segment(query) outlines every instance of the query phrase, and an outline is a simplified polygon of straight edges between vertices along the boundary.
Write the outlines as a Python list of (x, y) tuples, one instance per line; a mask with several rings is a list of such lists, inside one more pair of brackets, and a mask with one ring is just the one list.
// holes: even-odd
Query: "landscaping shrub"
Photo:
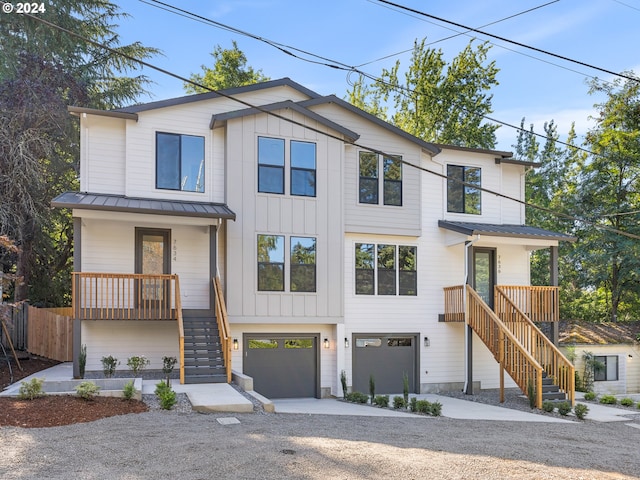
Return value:
[(409, 380), (407, 372), (403, 372), (403, 397), (405, 405), (407, 405), (409, 400)]
[(441, 403), (436, 401), (437, 402), (431, 402), (429, 414), (433, 416), (440, 416), (442, 411), (442, 405)]
[(143, 356), (132, 356), (127, 359), (127, 365), (132, 371), (134, 377), (137, 377), (140, 372), (141, 372), (150, 364), (150, 360)]
[(402, 409), (406, 408), (407, 404), (402, 396), (395, 396), (393, 399), (393, 408), (396, 409)]
[(172, 356), (163, 356), (163, 367), (162, 369), (166, 379), (166, 383), (169, 387), (171, 384), (170, 378), (174, 368), (177, 363), (177, 358)]
[(542, 408), (545, 412), (550, 413), (554, 411), (555, 407), (555, 402), (554, 402), (547, 400), (543, 402), (542, 407)]
[(369, 380), (369, 390), (371, 401), (372, 405), (373, 404), (375, 396), (375, 380), (373, 375), (370, 375)]
[(81, 344), (80, 352), (78, 357), (79, 375), (80, 378), (84, 378), (85, 374), (86, 367), (87, 351), (87, 346), (83, 344), (82, 346)]
[(576, 417), (581, 420), (583, 420), (586, 416), (589, 410), (588, 406), (584, 404), (576, 404), (574, 408), (574, 412)]
[(563, 416), (564, 416), (568, 415), (571, 411), (571, 405), (569, 402), (565, 401), (564, 402), (560, 402), (557, 404), (558, 412)]
[(79, 397), (85, 400), (92, 400), (94, 396), (98, 394), (100, 387), (93, 382), (89, 381), (83, 381), (79, 385), (75, 387), (76, 392)]
[(346, 398), (347, 390), (348, 392), (347, 382), (347, 378), (345, 370), (342, 370), (340, 374), (340, 380), (343, 393), (343, 398)]
[(603, 395), (600, 399), (600, 403), (603, 404), (608, 404), (613, 405), (617, 404), (617, 399), (612, 395)]
[(593, 401), (595, 400), (597, 396), (594, 392), (590, 391), (588, 392), (586, 392), (584, 396), (585, 400), (589, 401)]
[(431, 409), (431, 405), (429, 401), (425, 400), (417, 400), (416, 405), (416, 411), (419, 413), (430, 414)]
[(411, 412), (416, 412), (417, 410), (417, 399), (416, 397), (413, 397), (410, 399), (409, 406)]
[(534, 385), (532, 381), (529, 381), (527, 385), (527, 394), (529, 402), (530, 408), (533, 409), (535, 408), (536, 398)]
[(46, 395), (42, 388), (44, 382), (44, 378), (34, 378), (29, 381), (23, 381), (19, 389), (18, 398), (25, 400), (32, 400)]
[(631, 407), (635, 404), (634, 403), (633, 399), (627, 397), (620, 400), (620, 404), (627, 407)]
[(346, 400), (351, 402), (358, 403), (366, 404), (368, 402), (369, 398), (367, 395), (361, 392), (355, 391), (356, 392), (351, 392), (346, 394)]
[(378, 406), (383, 408), (387, 408), (389, 404), (389, 396), (387, 395), (377, 395), (374, 399), (374, 404)]
[(106, 378), (111, 378), (115, 373), (117, 366), (120, 362), (113, 356), (109, 355), (109, 356), (102, 357), (101, 361), (103, 366), (103, 372)]
[(162, 409), (169, 410), (177, 403), (176, 392), (175, 392), (169, 388), (169, 389), (162, 391), (158, 397), (160, 402), (160, 406)]
[(126, 400), (131, 400), (135, 394), (135, 390), (134, 383), (133, 381), (128, 381), (125, 385), (123, 389), (123, 398)]

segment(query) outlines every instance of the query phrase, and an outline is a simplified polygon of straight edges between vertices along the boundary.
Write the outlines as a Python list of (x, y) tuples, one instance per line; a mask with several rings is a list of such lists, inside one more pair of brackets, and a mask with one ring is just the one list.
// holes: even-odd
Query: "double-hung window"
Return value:
[(291, 176), (291, 195), (316, 197), (316, 144), (308, 142), (290, 141), (290, 148)]
[(595, 356), (594, 381), (618, 381), (618, 356), (614, 355), (615, 356)]
[[(285, 253), (287, 237), (280, 235), (258, 235), (257, 244), (258, 291), (270, 291), (280, 292), (285, 291), (285, 272), (287, 268), (285, 261)], [(288, 238), (290, 248), (288, 257), (289, 283), (289, 292), (316, 292), (316, 238), (292, 236)]]
[(280, 138), (258, 137), (258, 192), (285, 195), (285, 174), (288, 167), (290, 171), (289, 182), (289, 195), (316, 197), (316, 143), (296, 141), (289, 141), (289, 148), (287, 152), (285, 140)]
[(477, 215), (481, 214), (481, 169), (478, 167), (447, 165), (447, 211), (453, 213), (475, 214)]
[(382, 244), (355, 243), (355, 294), (360, 295), (417, 296), (417, 268), (416, 263), (417, 247), (400, 245)]
[(205, 172), (204, 137), (188, 135), (156, 132), (156, 189), (178, 190), (204, 193)]
[[(362, 152), (359, 155), (359, 202), (365, 204), (380, 204), (380, 183), (382, 180), (382, 204), (392, 206), (402, 206), (402, 161), (401, 157), (389, 157), (383, 156), (370, 152)], [(382, 177), (379, 175), (382, 170)]]

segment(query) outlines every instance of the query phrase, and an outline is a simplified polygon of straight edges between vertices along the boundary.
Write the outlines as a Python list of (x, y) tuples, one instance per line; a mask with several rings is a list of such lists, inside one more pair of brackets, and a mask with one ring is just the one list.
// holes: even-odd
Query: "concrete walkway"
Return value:
[[(442, 416), (457, 419), (579, 424), (568, 419), (564, 419), (444, 396), (429, 394), (419, 394), (417, 398), (433, 402), (437, 401), (442, 404)], [(281, 413), (392, 417), (418, 417), (426, 419), (432, 418), (405, 412), (345, 402), (335, 399), (278, 399), (271, 402), (255, 392), (246, 392), (266, 403), (266, 410)], [(195, 411), (245, 413), (253, 411), (253, 403), (229, 384), (181, 384), (174, 382), (171, 387), (178, 393), (186, 393)], [(631, 415), (640, 415), (640, 410), (636, 413), (599, 404), (588, 403), (589, 411), (587, 416), (589, 420), (601, 422), (628, 422)], [(73, 378), (72, 363), (63, 363), (26, 378), (27, 381), (33, 377), (44, 378), (48, 381), (69, 380)], [(142, 380), (142, 394), (153, 394), (157, 380)], [(0, 396), (17, 396), (20, 385), (20, 381), (1, 392)], [(583, 399), (579, 396), (578, 401)]]

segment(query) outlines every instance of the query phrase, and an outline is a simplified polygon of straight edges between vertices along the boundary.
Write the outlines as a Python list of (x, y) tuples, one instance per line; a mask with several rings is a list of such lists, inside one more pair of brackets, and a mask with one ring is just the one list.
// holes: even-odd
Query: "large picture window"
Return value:
[(481, 169), (477, 167), (449, 165), (447, 167), (447, 175), (449, 178), (447, 181), (447, 211), (452, 213), (481, 214)]
[(284, 291), (284, 236), (274, 235), (258, 235), (257, 245), (258, 251), (258, 291)]
[[(401, 157), (383, 157), (375, 153), (362, 151), (359, 155), (359, 202), (366, 204), (379, 204), (381, 200), (384, 205), (395, 206), (402, 206), (402, 161)], [(382, 200), (379, 194), (381, 188), (380, 184), (382, 180)], [(382, 170), (382, 176), (379, 174)]]
[(292, 236), (290, 240), (291, 244), (290, 271), (290, 292), (316, 292), (316, 239), (308, 237), (294, 237)]
[(161, 189), (180, 190), (194, 192), (204, 192), (205, 172), (204, 149), (204, 137), (156, 132), (156, 188)]
[(284, 194), (284, 176), (285, 154), (285, 143), (283, 139), (263, 137), (258, 137), (258, 192), (269, 193)]
[(594, 381), (616, 381), (619, 379), (618, 374), (618, 356), (595, 356)]
[(417, 296), (417, 247), (403, 245), (355, 243), (355, 294), (361, 295)]
[(291, 141), (290, 145), (291, 177), (291, 195), (316, 197), (316, 144), (307, 142)]

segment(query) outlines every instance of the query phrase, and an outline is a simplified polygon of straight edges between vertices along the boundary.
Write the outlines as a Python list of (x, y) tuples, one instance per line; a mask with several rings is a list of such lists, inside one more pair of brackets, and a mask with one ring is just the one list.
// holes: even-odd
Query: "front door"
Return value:
[(170, 282), (158, 276), (170, 273), (170, 230), (136, 228), (135, 273), (150, 276), (136, 282), (136, 309), (153, 310), (158, 318), (170, 318)]
[(473, 248), (472, 279), (472, 286), (483, 300), (493, 309), (494, 303), (494, 290), (496, 273), (495, 262), (495, 249), (483, 248)]

